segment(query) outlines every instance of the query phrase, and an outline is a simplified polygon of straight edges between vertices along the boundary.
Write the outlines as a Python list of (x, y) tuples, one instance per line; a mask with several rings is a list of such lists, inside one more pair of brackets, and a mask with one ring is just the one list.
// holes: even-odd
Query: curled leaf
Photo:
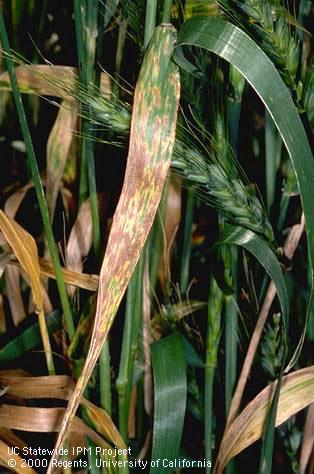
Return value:
[[(234, 421), (230, 424), (225, 433), (221, 443), (214, 470), (214, 474), (221, 474), (227, 464), (231, 459), (260, 438), (261, 438), (267, 413), (276, 387), (277, 381), (264, 389), (251, 401)], [(314, 366), (302, 369), (283, 377), (279, 398), (277, 411), (275, 425), (278, 426), (314, 401)]]

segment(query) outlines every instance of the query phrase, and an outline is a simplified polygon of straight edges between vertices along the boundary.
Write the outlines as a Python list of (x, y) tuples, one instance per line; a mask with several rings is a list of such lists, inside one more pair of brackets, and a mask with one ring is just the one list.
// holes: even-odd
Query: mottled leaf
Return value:
[[(171, 61), (175, 38), (175, 32), (172, 26), (164, 25), (156, 29), (143, 62), (135, 91), (127, 166), (123, 188), (114, 217), (107, 247), (101, 270), (95, 322), (89, 351), (83, 371), (78, 381), (75, 392), (69, 403), (56, 446), (60, 447), (63, 443), (71, 421), (78, 406), (81, 397), (99, 355), (127, 286), (135, 267), (153, 222), (169, 167), (174, 143), (179, 94), (179, 80), (177, 68)], [(52, 472), (51, 465), (48, 472)]]

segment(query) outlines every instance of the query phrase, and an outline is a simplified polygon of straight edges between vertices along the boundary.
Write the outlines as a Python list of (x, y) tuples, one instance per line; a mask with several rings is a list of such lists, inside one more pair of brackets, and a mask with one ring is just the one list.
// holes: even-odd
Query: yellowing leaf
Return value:
[(34, 300), (38, 313), (43, 309), (43, 297), (41, 289), (40, 274), (40, 269), (38, 259), (38, 253), (36, 244), (32, 236), (27, 232), (16, 222), (12, 218), (8, 216), (0, 209), (0, 229), (13, 251), (30, 280)]
[(54, 372), (52, 353), (50, 345), (49, 336), (46, 325), (44, 314), (44, 301), (40, 278), (40, 270), (37, 247), (35, 241), (31, 235), (27, 232), (15, 221), (1, 210), (0, 211), (0, 230), (11, 247), (15, 255), (29, 279), (36, 311), (39, 316), (39, 324), (48, 368), (50, 373)]
[[(91, 291), (96, 291), (98, 287), (98, 283), (99, 279), (98, 275), (81, 273), (63, 267), (61, 268), (65, 283), (84, 289)], [(39, 258), (40, 271), (43, 276), (55, 279), (55, 275), (52, 263), (51, 261), (43, 258)], [(9, 262), (9, 265), (16, 265), (19, 263), (13, 260)]]
[[(273, 383), (260, 392), (245, 408), (229, 427), (225, 433), (222, 440), (213, 474), (221, 474), (227, 464), (231, 459), (260, 438), (262, 436), (265, 420), (275, 388), (276, 383)], [(276, 419), (276, 426), (281, 424), (296, 413), (304, 408), (314, 401), (314, 366), (296, 371), (284, 377), (282, 383), (278, 405)]]
[(122, 449), (126, 449), (127, 447), (119, 432), (109, 416), (105, 411), (89, 402), (89, 401), (83, 398), (82, 403), (87, 409), (87, 412), (90, 419), (98, 433), (102, 435), (115, 446)]

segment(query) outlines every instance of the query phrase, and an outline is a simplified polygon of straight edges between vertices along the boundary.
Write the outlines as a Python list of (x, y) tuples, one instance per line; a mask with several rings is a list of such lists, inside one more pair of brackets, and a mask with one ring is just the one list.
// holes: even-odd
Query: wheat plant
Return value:
[(0, 181), (0, 472), (44, 472), (121, 473), (200, 472), (218, 474), (296, 472), (313, 472), (314, 299), (313, 130), (314, 105), (313, 40), (314, 9), (310, 1), (234, 0), (207, 1), (76, 0), (72, 2), (6, 0), (0, 1), (0, 150), (2, 155)]

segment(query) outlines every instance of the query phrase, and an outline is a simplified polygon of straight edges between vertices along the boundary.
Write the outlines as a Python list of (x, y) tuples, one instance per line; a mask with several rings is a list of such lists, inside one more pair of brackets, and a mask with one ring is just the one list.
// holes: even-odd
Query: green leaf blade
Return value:
[[(227, 61), (240, 71), (261, 99), (273, 120), (282, 138), (291, 159), (296, 174), (305, 218), (308, 240), (308, 251), (311, 275), (311, 293), (303, 332), (294, 355), (287, 368), (291, 368), (300, 353), (306, 332), (307, 321), (313, 305), (313, 289), (314, 275), (313, 271), (314, 255), (314, 215), (312, 211), (314, 207), (314, 195), (312, 191), (314, 183), (314, 162), (312, 152), (302, 123), (289, 91), (283, 82), (273, 63), (255, 42), (245, 33), (237, 27), (226, 21), (218, 18), (193, 18), (183, 24), (179, 34), (175, 56), (177, 63), (192, 74), (198, 75), (197, 69), (184, 56), (182, 46), (195, 46), (203, 48), (216, 54)], [(267, 457), (263, 457), (261, 466), (263, 474), (270, 474), (271, 470), (275, 411), (277, 403), (278, 393), (276, 393), (270, 416), (266, 426), (264, 444), (267, 449)], [(284, 286), (281, 285), (276, 271), (277, 284), (275, 283), (285, 320), (288, 321), (288, 309), (284, 292)], [(242, 243), (254, 250), (253, 241), (250, 239)], [(263, 264), (263, 256), (259, 259)]]
[[(41, 336), (39, 327), (39, 323), (35, 323), (3, 347), (0, 351), (0, 368), (5, 368), (7, 363), (13, 361), (27, 352), (31, 350), (37, 346), (41, 344)], [(52, 334), (61, 327), (61, 319), (60, 314), (56, 311), (55, 311), (46, 316), (47, 327), (49, 334)]]
[[(288, 90), (272, 62), (268, 57), (249, 36), (237, 27), (224, 20), (216, 18), (193, 18), (184, 24), (180, 31), (175, 52), (175, 59), (180, 66), (193, 74), (197, 74), (197, 68), (186, 60), (183, 54), (182, 46), (198, 46), (213, 52), (230, 63), (239, 70), (260, 97), (275, 123), (291, 158), (297, 177), (304, 211), (307, 230), (309, 236), (314, 235), (314, 216), (312, 212), (314, 205), (314, 196), (312, 191), (314, 184), (314, 162), (312, 152), (301, 120)], [(309, 238), (309, 255), (313, 267), (314, 257), (314, 240)]]
[(174, 334), (155, 343), (151, 346), (154, 386), (154, 420), (153, 437), (152, 460), (150, 474), (174, 471), (171, 467), (163, 467), (160, 463), (164, 458), (169, 461), (173, 461), (178, 458), (180, 445), (183, 429), (186, 404), (187, 388), (185, 351), (182, 337), (178, 334)]

